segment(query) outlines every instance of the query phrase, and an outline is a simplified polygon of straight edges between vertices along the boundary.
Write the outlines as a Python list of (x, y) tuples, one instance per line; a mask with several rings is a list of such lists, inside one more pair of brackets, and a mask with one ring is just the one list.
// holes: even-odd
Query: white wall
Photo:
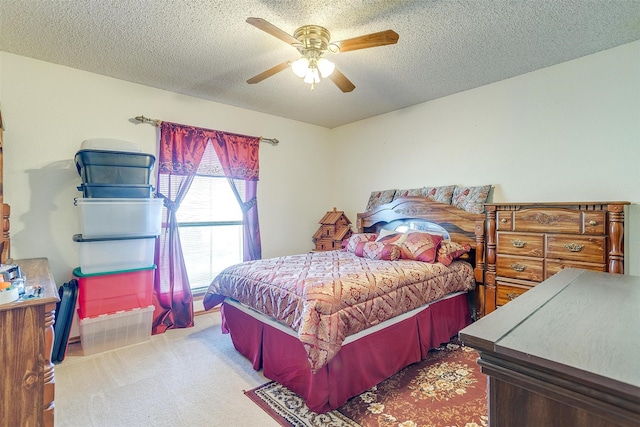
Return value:
[(332, 144), (342, 150), (336, 168), (337, 180), (342, 184), (335, 203), (351, 217), (364, 209), (370, 192), (375, 190), (456, 184), (461, 185), (493, 184), (492, 201), (628, 201), (634, 204), (627, 210), (627, 272), (640, 276), (640, 82), (640, 41), (609, 50), (493, 84), (334, 129), (331, 134)]
[[(4, 201), (11, 205), (12, 258), (48, 257), (58, 284), (70, 279), (72, 269), (78, 266), (77, 244), (72, 241), (72, 236), (80, 231), (77, 208), (73, 206), (73, 199), (82, 195), (76, 188), (81, 182), (72, 159), (84, 139), (101, 137), (114, 138), (136, 142), (148, 153), (156, 153), (157, 128), (131, 120), (138, 115), (213, 129), (243, 134), (279, 138), (279, 146), (261, 144), (260, 154), (259, 211), (264, 256), (268, 257), (307, 251), (313, 247), (311, 237), (318, 227), (318, 221), (331, 207), (331, 184), (324, 176), (313, 172), (320, 165), (329, 164), (330, 153), (327, 149), (328, 129), (215, 103), (6, 53), (0, 52), (0, 99), (5, 126), (4, 137)], [(311, 189), (313, 197), (302, 200), (294, 195), (307, 194)]]

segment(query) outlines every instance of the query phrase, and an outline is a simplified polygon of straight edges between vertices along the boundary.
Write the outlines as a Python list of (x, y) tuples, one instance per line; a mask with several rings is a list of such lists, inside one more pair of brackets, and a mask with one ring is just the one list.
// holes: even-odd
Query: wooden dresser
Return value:
[(18, 264), (27, 278), (27, 286), (41, 285), (43, 291), (42, 296), (31, 300), (4, 304), (0, 305), (0, 381), (2, 385), (0, 392), (0, 426), (5, 427), (28, 426), (41, 427), (54, 427), (54, 402), (55, 390), (54, 367), (51, 361), (51, 357), (54, 340), (54, 326), (56, 304), (59, 300), (59, 295), (46, 258), (12, 260)]
[(486, 260), (484, 314), (488, 314), (565, 268), (578, 268), (603, 272), (624, 273), (624, 208), (629, 202), (578, 202), (572, 203), (494, 203), (485, 205), (486, 219)]
[(594, 427), (636, 427), (640, 425), (640, 335), (637, 328), (640, 322), (640, 277), (623, 274), (611, 274), (578, 269), (565, 269), (508, 304), (465, 328), (458, 335), (466, 345), (476, 348), (480, 354), (478, 363), (488, 378), (489, 427), (585, 426)]

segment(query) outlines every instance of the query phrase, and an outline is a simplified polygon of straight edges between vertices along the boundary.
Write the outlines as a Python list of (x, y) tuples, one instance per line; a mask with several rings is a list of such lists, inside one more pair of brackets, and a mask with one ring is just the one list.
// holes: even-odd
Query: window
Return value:
[[(243, 230), (242, 213), (234, 194), (226, 178), (203, 176), (196, 176), (189, 189), (177, 212), (177, 218), (184, 259), (192, 291), (206, 288), (219, 272), (228, 266), (241, 262), (243, 258)], [(242, 193), (245, 189), (239, 189)]]

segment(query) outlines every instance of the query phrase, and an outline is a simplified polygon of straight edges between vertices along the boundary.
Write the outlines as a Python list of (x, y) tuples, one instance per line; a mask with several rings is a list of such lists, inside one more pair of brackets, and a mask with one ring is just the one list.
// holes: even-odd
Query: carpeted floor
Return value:
[(250, 363), (235, 350), (228, 335), (221, 334), (219, 311), (196, 316), (194, 328), (174, 330), (153, 337), (147, 342), (91, 355), (85, 357), (79, 344), (70, 344), (63, 362), (55, 366), (55, 425), (59, 427), (132, 427), (167, 426), (176, 427), (213, 426), (274, 427), (279, 425), (272, 418), (244, 396), (243, 392), (268, 381), (261, 373), (253, 370)]
[(487, 408), (487, 383), (476, 362), (477, 352), (454, 341), (431, 351), (428, 359), (410, 366), (366, 392), (353, 398), (337, 410), (321, 415), (309, 411), (302, 399), (277, 383), (270, 382), (245, 393), (284, 427), (324, 426), (341, 427), (392, 427), (441, 426), (476, 427), (488, 425)]

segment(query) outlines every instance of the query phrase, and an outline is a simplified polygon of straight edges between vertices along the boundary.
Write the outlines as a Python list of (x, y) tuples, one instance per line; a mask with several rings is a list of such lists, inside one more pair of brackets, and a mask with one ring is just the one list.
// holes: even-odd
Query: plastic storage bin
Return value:
[(126, 270), (131, 270), (150, 267), (154, 265), (155, 245), (155, 236), (145, 237), (131, 237), (112, 239), (87, 239), (78, 234), (73, 236), (73, 240), (79, 244), (79, 255), (80, 269), (82, 274), (106, 273), (110, 272)]
[[(163, 199), (151, 198), (77, 198), (74, 203), (79, 207), (82, 239), (155, 236), (160, 235)], [(113, 271), (118, 269), (107, 270)]]
[(85, 198), (150, 198), (152, 195), (153, 187), (150, 185), (126, 184), (81, 184), (77, 189), (82, 192)]
[(78, 313), (80, 318), (96, 317), (102, 314), (111, 314), (116, 312), (146, 307), (152, 304), (152, 295), (155, 269), (155, 265), (149, 268), (133, 270), (111, 272), (102, 274), (83, 274), (79, 268), (74, 269), (73, 273), (78, 283)]
[(131, 152), (104, 150), (79, 150), (75, 156), (75, 161), (78, 172), (85, 184), (137, 184), (148, 185), (151, 171), (155, 162), (155, 157), (150, 154)]
[(154, 306), (149, 306), (144, 308), (138, 308), (132, 310), (103, 315), (93, 318), (89, 318), (79, 319), (79, 327), (81, 343), (84, 355), (88, 355), (121, 347), (136, 344), (150, 340), (152, 327), (152, 319)]

